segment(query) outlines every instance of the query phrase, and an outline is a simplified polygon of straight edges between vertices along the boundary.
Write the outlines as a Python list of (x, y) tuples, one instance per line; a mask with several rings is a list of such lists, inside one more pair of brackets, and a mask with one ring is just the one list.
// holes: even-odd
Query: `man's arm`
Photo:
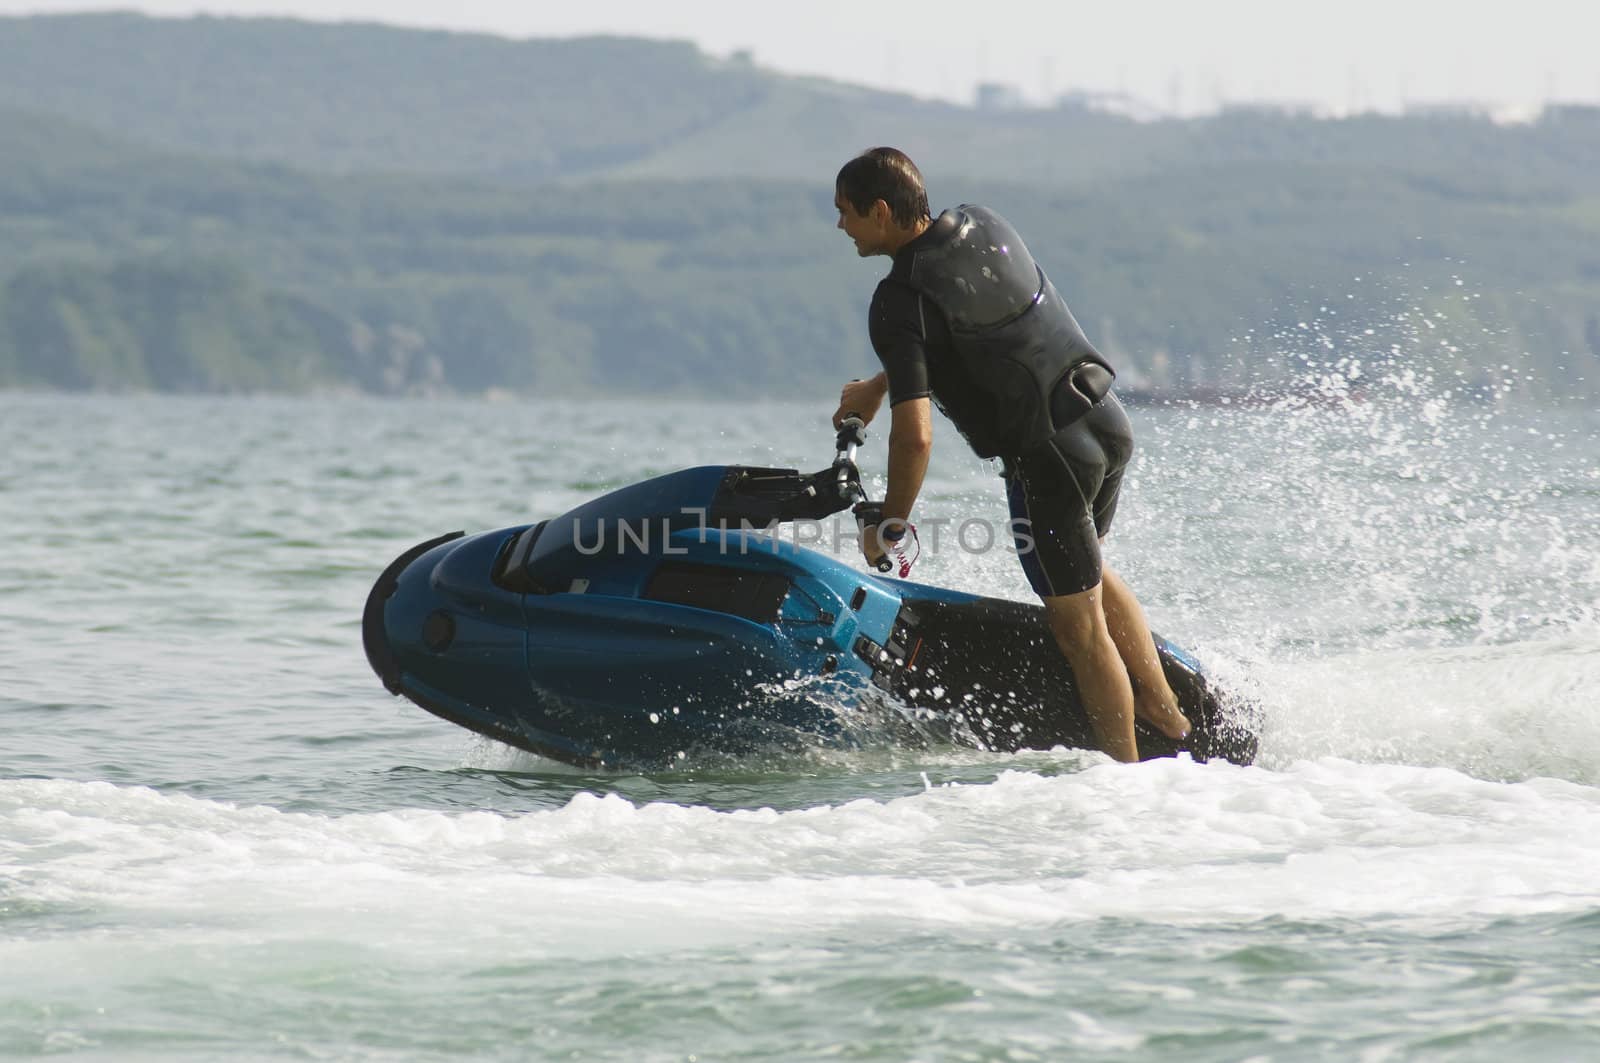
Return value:
[(899, 402), (891, 408), (891, 429), (888, 442), (888, 480), (883, 509), (885, 520), (908, 520), (925, 477), (932, 445), (931, 404), (928, 398), (922, 397)]
[[(902, 529), (920, 492), (931, 448), (931, 407), (921, 297), (914, 289), (886, 280), (877, 287), (869, 312), (869, 333), (873, 347), (885, 371), (881, 375), (891, 406), (891, 427), (889, 435), (888, 485), (883, 506), (883, 519), (896, 522)], [(862, 549), (869, 562), (875, 563), (884, 555), (875, 529), (869, 526), (862, 536)], [(878, 387), (876, 378), (853, 385), (859, 392), (845, 391), (852, 398), (868, 398)]]
[[(883, 507), (883, 522), (902, 534), (923, 483), (931, 450), (931, 403), (927, 397), (919, 397), (895, 404), (891, 410), (892, 418), (888, 444), (888, 480)], [(874, 565), (886, 554), (888, 546), (878, 537), (878, 526), (863, 527), (862, 550), (867, 560)]]

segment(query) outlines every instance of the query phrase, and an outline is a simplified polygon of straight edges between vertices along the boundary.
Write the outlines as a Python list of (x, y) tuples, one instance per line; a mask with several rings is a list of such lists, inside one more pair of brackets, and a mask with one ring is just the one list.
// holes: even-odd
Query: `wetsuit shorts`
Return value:
[(1023, 568), (1034, 591), (1043, 597), (1074, 594), (1098, 585), (1103, 571), (1098, 540), (1108, 533), (1115, 513), (1123, 472), (1133, 453), (1132, 427), (1118, 399), (1108, 391), (1081, 416), (1057, 432), (1046, 444), (1006, 464), (1007, 489), (1016, 545)]

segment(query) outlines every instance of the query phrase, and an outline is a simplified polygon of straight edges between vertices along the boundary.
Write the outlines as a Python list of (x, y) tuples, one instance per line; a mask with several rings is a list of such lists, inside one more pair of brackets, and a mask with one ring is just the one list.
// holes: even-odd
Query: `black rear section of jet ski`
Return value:
[[(1006, 750), (1060, 746), (1093, 748), (1097, 743), (1080, 702), (1074, 677), (1050, 632), (1042, 606), (989, 598), (959, 601), (905, 597), (888, 640), (881, 645), (859, 635), (854, 652), (872, 667), (871, 682), (902, 704), (948, 720), (954, 734), (989, 749)], [(1225, 711), (1222, 703), (1192, 658), (1157, 635), (1156, 645), (1165, 675), (1194, 729), (1187, 741), (1170, 739), (1141, 722), (1135, 724), (1141, 757), (1170, 756), (1187, 749), (1199, 761), (1216, 757), (1244, 764), (1253, 760), (1258, 742), (1247, 721)]]

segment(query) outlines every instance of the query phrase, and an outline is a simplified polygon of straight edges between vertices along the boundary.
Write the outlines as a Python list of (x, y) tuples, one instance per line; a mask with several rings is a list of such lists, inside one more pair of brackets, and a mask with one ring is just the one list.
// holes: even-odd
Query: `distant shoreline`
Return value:
[[(475, 392), (442, 390), (428, 393), (391, 394), (336, 387), (297, 391), (275, 390), (235, 390), (201, 391), (139, 389), (73, 389), (0, 386), (0, 399), (59, 399), (97, 401), (164, 399), (195, 401), (295, 401), (318, 402), (340, 400), (386, 403), (536, 404), (569, 403), (588, 406), (612, 401), (634, 403), (651, 401), (718, 406), (764, 404), (827, 405), (829, 388), (821, 383), (815, 393), (802, 396), (777, 394), (707, 395), (690, 392), (619, 391), (610, 393), (589, 391), (560, 394), (515, 391), (495, 388)], [(1234, 389), (1206, 387), (1189, 390), (1116, 388), (1115, 393), (1126, 406), (1137, 409), (1168, 408), (1258, 410), (1286, 406), (1297, 408), (1338, 408), (1372, 402), (1377, 388), (1361, 388), (1342, 393), (1311, 388), (1273, 385)], [(1590, 405), (1580, 396), (1557, 402), (1520, 393), (1497, 394), (1486, 389), (1455, 388), (1438, 396), (1456, 405), (1505, 405), (1533, 408), (1576, 408)]]

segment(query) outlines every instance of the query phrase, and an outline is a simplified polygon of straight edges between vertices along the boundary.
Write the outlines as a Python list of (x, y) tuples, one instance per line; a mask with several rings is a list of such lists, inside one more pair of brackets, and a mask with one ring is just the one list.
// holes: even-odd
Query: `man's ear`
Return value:
[(869, 210), (875, 223), (881, 227), (887, 228), (892, 219), (892, 210), (884, 199), (876, 199)]

